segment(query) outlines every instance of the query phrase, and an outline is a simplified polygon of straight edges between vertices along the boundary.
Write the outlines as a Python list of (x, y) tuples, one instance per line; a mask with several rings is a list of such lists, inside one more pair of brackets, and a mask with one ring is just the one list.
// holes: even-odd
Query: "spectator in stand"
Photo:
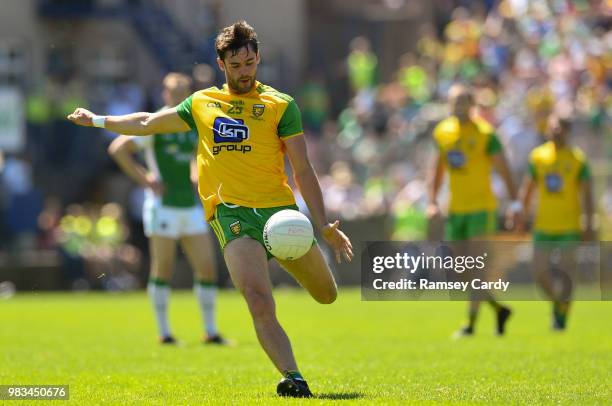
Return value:
[(362, 36), (352, 39), (350, 46), (350, 52), (347, 59), (347, 63), (350, 83), (352, 88), (355, 93), (371, 89), (377, 84), (377, 78), (378, 60), (376, 56), (371, 50), (370, 41), (366, 38)]
[(310, 134), (314, 136), (320, 136), (325, 122), (328, 118), (330, 113), (330, 98), (327, 89), (324, 84), (322, 76), (320, 72), (314, 71), (308, 75), (299, 92), (297, 97), (300, 104), (302, 115), (302, 119), (305, 130)]

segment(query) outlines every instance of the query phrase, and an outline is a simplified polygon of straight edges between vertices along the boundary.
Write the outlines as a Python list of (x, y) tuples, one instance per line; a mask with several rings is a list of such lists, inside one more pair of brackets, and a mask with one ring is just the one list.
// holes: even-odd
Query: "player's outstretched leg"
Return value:
[(259, 341), (269, 358), (284, 377), (277, 387), (277, 392), (284, 396), (307, 397), (312, 396), (305, 381), (298, 370), (289, 339), (277, 320), (274, 301), (268, 271), (266, 252), (263, 246), (255, 240), (243, 237), (229, 242), (224, 249), (224, 257), (232, 280), (237, 289), (241, 292), (247, 303)]
[(216, 320), (217, 284), (216, 265), (215, 256), (210, 235), (206, 233), (201, 233), (182, 237), (180, 242), (194, 272), (194, 293), (197, 299), (202, 315), (204, 330), (204, 337), (203, 342), (206, 344), (215, 344), (224, 345), (229, 343), (221, 336), (218, 330)]
[(174, 240), (169, 238), (157, 236), (150, 237), (151, 263), (151, 272), (147, 290), (152, 302), (158, 328), (160, 344), (175, 344), (176, 340), (172, 335), (170, 330), (168, 318), (168, 310), (170, 290), (169, 283), (173, 266), (174, 266), (176, 250), (176, 244)]
[(296, 260), (277, 260), (285, 270), (287, 270), (310, 294), (317, 302), (324, 304), (329, 304), (335, 301), (337, 294), (337, 286), (330, 268), (325, 259), (318, 244), (314, 244), (311, 248), (304, 256)]

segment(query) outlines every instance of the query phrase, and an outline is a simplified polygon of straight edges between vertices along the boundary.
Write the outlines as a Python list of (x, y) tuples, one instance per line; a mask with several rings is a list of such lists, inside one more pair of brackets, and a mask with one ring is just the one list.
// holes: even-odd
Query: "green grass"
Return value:
[(508, 335), (502, 338), (494, 337), (492, 312), (484, 307), (475, 338), (451, 341), (450, 334), (462, 321), (466, 304), (457, 302), (361, 302), (358, 290), (342, 290), (337, 302), (332, 305), (318, 305), (301, 290), (279, 290), (276, 294), (279, 317), (291, 339), (300, 367), (318, 398), (311, 400), (286, 400), (275, 397), (275, 386), (279, 376), (258, 345), (244, 301), (233, 291), (220, 294), (219, 320), (223, 333), (239, 343), (235, 348), (216, 348), (200, 345), (201, 323), (193, 296), (188, 292), (174, 292), (171, 301), (171, 322), (176, 336), (184, 342), (180, 347), (162, 347), (157, 344), (152, 312), (144, 292), (131, 294), (19, 294), (0, 303), (0, 384), (70, 384), (70, 404), (206, 404), (257, 403), (261, 404), (302, 402), (315, 403), (399, 403), (603, 404), (612, 402), (612, 302), (579, 302), (574, 307), (568, 331), (562, 334), (549, 332), (549, 304), (539, 302), (515, 302)]

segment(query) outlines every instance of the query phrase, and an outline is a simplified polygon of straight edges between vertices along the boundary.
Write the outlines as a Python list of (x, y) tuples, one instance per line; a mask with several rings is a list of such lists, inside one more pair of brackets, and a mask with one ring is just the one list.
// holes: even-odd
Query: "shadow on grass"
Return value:
[(315, 395), (315, 398), (319, 399), (340, 400), (348, 400), (357, 399), (365, 397), (364, 394), (356, 392), (351, 392), (345, 393), (339, 392), (341, 393), (323, 393)]

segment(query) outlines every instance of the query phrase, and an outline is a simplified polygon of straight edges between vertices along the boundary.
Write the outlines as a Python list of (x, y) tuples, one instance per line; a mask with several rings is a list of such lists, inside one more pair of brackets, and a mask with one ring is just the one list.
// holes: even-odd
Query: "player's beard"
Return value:
[(554, 133), (551, 137), (552, 141), (559, 147), (564, 147), (566, 144), (566, 138), (565, 134), (558, 132), (556, 133)]
[(464, 123), (469, 122), (472, 116), (471, 115), (471, 109), (466, 110), (462, 109), (458, 109), (453, 111), (453, 115), (458, 118), (460, 122)]
[(255, 77), (253, 77), (249, 78), (249, 80), (247, 84), (243, 84), (240, 79), (245, 79), (245, 77), (236, 80), (230, 79), (232, 80), (228, 80), (228, 85), (234, 93), (241, 94), (247, 93), (249, 92), (253, 89), (255, 81)]

